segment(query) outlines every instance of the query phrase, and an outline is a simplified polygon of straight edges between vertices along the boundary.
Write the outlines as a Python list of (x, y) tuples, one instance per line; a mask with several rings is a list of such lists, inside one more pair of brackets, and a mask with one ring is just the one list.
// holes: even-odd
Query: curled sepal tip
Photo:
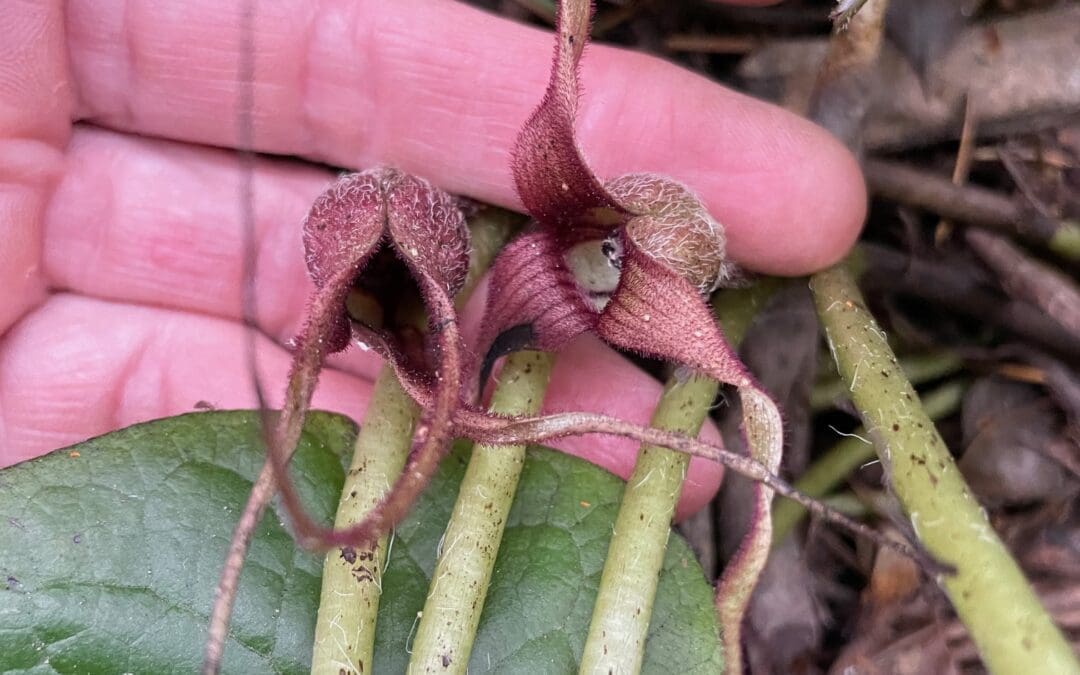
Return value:
[[(716, 586), (715, 601), (718, 621), (722, 634), (725, 657), (732, 673), (741, 673), (742, 624), (755, 587), (766, 565), (772, 542), (772, 501), (776, 490), (761, 482), (754, 484), (752, 514), (748, 530), (735, 553), (726, 566)], [(782, 446), (782, 421), (775, 403), (756, 386), (739, 387), (739, 392), (743, 413), (742, 431), (752, 458), (762, 465), (771, 474), (776, 474), (780, 466)]]

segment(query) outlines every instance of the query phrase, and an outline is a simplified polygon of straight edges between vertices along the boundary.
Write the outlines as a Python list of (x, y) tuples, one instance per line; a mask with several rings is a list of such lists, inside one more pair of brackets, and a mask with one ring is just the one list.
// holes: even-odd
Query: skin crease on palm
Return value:
[[(255, 406), (240, 316), (243, 249), (238, 191), (240, 170), (235, 151), (241, 0), (192, 0), (187, 2), (12, 0), (0, 14), (0, 467), (134, 423), (191, 411), (202, 401), (223, 409)], [(550, 35), (447, 0), (308, 2), (257, 2), (254, 135), (258, 151), (355, 169), (386, 163), (427, 178), (446, 190), (518, 209), (507, 155), (517, 131), (545, 89), (551, 53)], [(789, 276), (808, 273), (838, 260), (854, 241), (865, 211), (865, 192), (857, 164), (835, 140), (807, 122), (654, 58), (594, 45), (583, 60), (584, 96), (577, 126), (584, 153), (601, 178), (645, 170), (668, 174), (692, 187), (728, 229), (729, 254), (748, 269)], [(294, 159), (263, 159), (255, 165), (258, 351), (263, 381), (279, 403), (290, 358), (284, 345), (299, 326), (311, 284), (304, 269), (299, 225), (311, 202), (335, 175), (326, 168)], [(592, 338), (583, 338), (559, 355), (545, 411), (587, 410), (646, 424), (662, 386)], [(379, 361), (369, 354), (351, 350), (330, 360), (313, 405), (362, 419)], [(559, 446), (625, 476), (632, 470), (637, 446), (623, 439), (590, 436), (560, 441)], [(707, 503), (720, 484), (720, 466), (694, 459), (678, 510), (683, 517)], [(465, 331), (476, 331), (480, 296), (462, 317)]]

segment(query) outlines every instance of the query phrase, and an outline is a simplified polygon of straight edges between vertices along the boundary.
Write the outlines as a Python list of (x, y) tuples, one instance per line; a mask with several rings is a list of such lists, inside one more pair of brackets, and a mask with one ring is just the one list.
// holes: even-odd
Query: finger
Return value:
[[(499, 204), (516, 206), (506, 157), (513, 138), (544, 90), (551, 51), (550, 34), (512, 23), (459, 4), (433, 0), (403, 0), (388, 4), (360, 0), (316, 4), (296, 1), (257, 5), (254, 138), (263, 151), (299, 155), (350, 167), (387, 163), (428, 178), (445, 188)], [(580, 142), (600, 175), (610, 177), (637, 170), (663, 172), (687, 183), (704, 197), (714, 215), (728, 226), (731, 254), (749, 267), (772, 273), (801, 274), (836, 260), (850, 246), (864, 217), (865, 195), (856, 163), (838, 143), (808, 122), (651, 57), (597, 46), (584, 61)], [(168, 5), (143, 1), (102, 3), (83, 1), (69, 4), (68, 32), (81, 116), (122, 130), (225, 146), (235, 145), (236, 79), (240, 46), (238, 0), (210, 0)]]
[[(45, 218), (43, 264), (50, 286), (104, 299), (164, 307), (237, 320), (242, 319), (246, 240), (240, 214), (240, 167), (234, 152), (144, 139), (92, 128), (77, 128), (69, 146), (64, 176), (54, 192)], [(300, 225), (311, 203), (334, 177), (332, 172), (295, 162), (259, 161), (252, 175), (255, 218), (255, 314), (258, 327), (276, 342), (284, 343), (297, 333), (314, 287), (306, 272)], [(331, 358), (330, 364), (373, 380), (381, 361), (372, 354), (353, 349)]]
[[(239, 324), (209, 317), (148, 307), (135, 307), (61, 293), (26, 317), (0, 343), (0, 466), (4, 466), (135, 423), (191, 411), (202, 401), (221, 409), (252, 408), (257, 405), (247, 364), (245, 329)], [(660, 391), (659, 384), (626, 364), (606, 363), (616, 357), (587, 344), (566, 350), (553, 377), (548, 404), (552, 410), (591, 410), (599, 395), (573, 377), (599, 360), (610, 375), (604, 386), (628, 392), (614, 408), (608, 402), (604, 411), (640, 422), (646, 421)], [(322, 377), (312, 405), (362, 420), (370, 395), (371, 381), (328, 369)], [(562, 447), (623, 476), (637, 448), (624, 442), (590, 438), (567, 441)], [(279, 347), (262, 338), (257, 342), (261, 378), (271, 406), (280, 406), (290, 356)], [(678, 513), (689, 513), (709, 501), (720, 481), (716, 466), (693, 464)]]
[(40, 226), (48, 192), (59, 176), (62, 164), (60, 150), (66, 141), (74, 102), (66, 69), (63, 42), (63, 19), (60, 2), (7, 3), (0, 15), (0, 290), (0, 335), (20, 317), (44, 298), (44, 285), (40, 272)]
[[(239, 324), (207, 317), (152, 308), (139, 308), (63, 294), (53, 296), (40, 308), (23, 319), (0, 343), (0, 466), (4, 466), (132, 424), (193, 411), (207, 404), (217, 409), (256, 408), (258, 403), (248, 365), (246, 330)], [(312, 407), (342, 413), (360, 420), (370, 394), (371, 382), (329, 370), (323, 376)], [(260, 374), (270, 407), (281, 406), (290, 357), (282, 348), (261, 337), (256, 340)]]

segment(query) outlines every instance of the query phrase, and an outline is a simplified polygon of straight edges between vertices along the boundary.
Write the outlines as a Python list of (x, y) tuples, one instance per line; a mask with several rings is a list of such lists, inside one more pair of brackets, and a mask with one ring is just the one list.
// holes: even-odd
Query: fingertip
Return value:
[[(607, 47), (595, 47), (583, 60), (584, 93), (578, 127), (580, 141), (587, 158), (602, 179), (640, 171), (666, 174), (684, 183), (703, 199), (712, 214), (727, 227), (729, 257), (751, 270), (794, 277), (816, 271), (840, 259), (856, 239), (866, 213), (866, 191), (858, 163), (845, 147), (820, 127), (788, 111), (728, 89), (691, 72), (678, 69), (654, 57)], [(651, 92), (644, 105), (639, 92)]]
[(809, 128), (800, 147), (794, 148), (788, 166), (778, 168), (772, 187), (776, 193), (761, 195), (756, 222), (751, 222), (752, 214), (744, 216), (736, 211), (728, 223), (728, 250), (731, 258), (757, 272), (782, 276), (801, 276), (815, 272), (841, 260), (856, 242), (865, 221), (868, 205), (866, 187), (858, 162), (846, 148), (825, 131), (804, 120), (798, 120)]

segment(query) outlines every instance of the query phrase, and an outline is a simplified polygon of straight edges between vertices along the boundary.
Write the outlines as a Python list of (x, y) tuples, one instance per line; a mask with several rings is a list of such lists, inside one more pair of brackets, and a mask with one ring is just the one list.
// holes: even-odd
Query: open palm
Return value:
[[(182, 3), (17, 0), (0, 13), (0, 467), (136, 422), (186, 412), (206, 404), (221, 408), (252, 407), (255, 402), (244, 353), (246, 328), (240, 323), (243, 249), (237, 134), (237, 71), (246, 42), (240, 28), (240, 0), (208, 0)], [(259, 3), (255, 27), (255, 146), (267, 155), (254, 170), (260, 363), (272, 391), (282, 389), (289, 359), (285, 345), (298, 326), (309, 290), (298, 227), (307, 208), (335, 173), (313, 162), (353, 168), (390, 163), (457, 193), (516, 208), (507, 154), (517, 131), (544, 89), (550, 57), (550, 36), (445, 0), (291, 2)], [(600, 177), (642, 170), (662, 171), (694, 188), (728, 229), (730, 254), (745, 267), (774, 274), (803, 274), (835, 261), (849, 247), (863, 218), (865, 195), (855, 162), (833, 139), (806, 122), (653, 58), (612, 48), (594, 47), (585, 67), (579, 139)], [(592, 410), (646, 423), (660, 390), (659, 383), (595, 341), (582, 339), (559, 356), (545, 410)], [(379, 363), (371, 354), (351, 351), (332, 360), (313, 403), (361, 419)], [(624, 440), (588, 437), (563, 441), (559, 446), (628, 476), (637, 448)], [(706, 503), (719, 484), (719, 466), (694, 460), (679, 508), (684, 515)]]

